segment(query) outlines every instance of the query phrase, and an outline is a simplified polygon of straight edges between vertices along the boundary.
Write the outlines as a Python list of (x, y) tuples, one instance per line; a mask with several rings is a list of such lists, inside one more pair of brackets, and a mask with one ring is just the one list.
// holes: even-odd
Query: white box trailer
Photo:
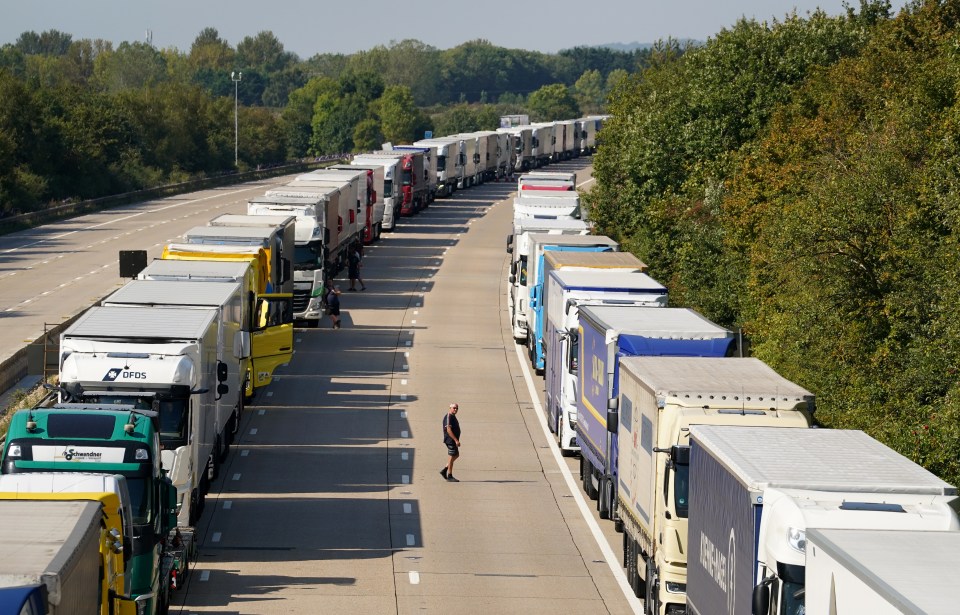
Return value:
[(472, 135), (460, 134), (453, 136), (458, 139), (461, 145), (462, 160), (464, 173), (461, 183), (460, 188), (464, 188), (473, 186), (481, 182), (480, 149), (479, 138)]
[[(161, 462), (178, 493), (178, 525), (195, 526), (199, 514), (200, 504), (210, 485), (208, 467), (219, 435), (215, 425), (218, 389), (229, 374), (221, 374), (218, 362), (220, 341), (219, 310), (164, 307), (138, 307), (95, 306), (85, 311), (60, 337), (60, 384), (74, 392), (70, 401), (86, 403), (86, 396), (153, 395), (160, 410)], [(227, 340), (230, 350), (243, 341)]]
[(551, 161), (553, 156), (555, 136), (554, 123), (538, 123), (531, 126), (533, 133), (533, 141), (532, 154), (536, 164), (532, 166), (539, 167), (548, 165)]
[[(347, 227), (344, 217), (344, 211), (351, 208), (355, 193), (348, 182), (331, 185), (321, 182), (293, 182), (267, 191), (265, 199), (298, 198), (314, 199), (312, 210), (315, 214), (319, 213), (322, 207), (325, 226), (323, 238), (316, 237), (317, 227), (312, 228), (314, 235), (311, 239), (315, 247), (317, 241), (321, 241), (327, 277), (333, 277), (341, 270), (346, 262), (347, 251), (351, 245)], [(292, 205), (278, 203), (267, 208), (260, 206), (254, 209), (252, 204), (256, 201), (259, 206), (262, 202), (258, 199), (248, 202), (248, 213), (256, 215), (262, 213), (283, 211)], [(305, 238), (305, 230), (310, 218), (310, 208), (296, 211), (299, 232), (296, 243), (301, 244)]]
[(371, 165), (380, 165), (383, 169), (383, 180), (382, 197), (384, 209), (383, 213), (382, 230), (395, 231), (397, 221), (400, 216), (400, 209), (402, 202), (401, 179), (401, 156), (384, 152), (374, 153), (358, 154), (351, 161), (351, 165), (355, 165), (361, 168)]
[[(219, 328), (216, 360), (222, 371), (217, 380), (226, 386), (226, 390), (215, 397), (213, 427), (217, 434), (209, 464), (211, 481), (218, 475), (221, 460), (225, 458), (230, 444), (239, 427), (243, 409), (244, 395), (248, 379), (256, 379), (253, 363), (252, 342), (253, 314), (256, 299), (248, 296), (239, 282), (229, 283), (182, 281), (133, 280), (104, 299), (100, 304), (108, 307), (197, 309), (202, 310), (216, 309), (218, 313), (217, 324)], [(279, 361), (288, 362), (293, 353), (287, 351)]]
[(579, 155), (590, 155), (596, 150), (597, 121), (586, 118), (576, 119), (576, 142), (579, 149)]
[(556, 123), (562, 129), (563, 137), (561, 146), (557, 148), (559, 151), (559, 159), (564, 160), (568, 160), (580, 155), (577, 136), (577, 125), (576, 120), (564, 120)]
[(807, 531), (805, 548), (807, 564), (804, 612), (843, 615), (952, 615), (958, 612), (960, 601), (960, 585), (957, 581), (957, 574), (960, 569), (960, 532), (889, 531), (861, 529), (811, 529)]
[(340, 242), (349, 245), (363, 239), (363, 231), (361, 222), (362, 210), (368, 199), (367, 192), (368, 188), (366, 174), (359, 170), (355, 171), (334, 170), (325, 168), (301, 175), (287, 185), (293, 186), (314, 185), (337, 187), (344, 193), (343, 184), (348, 184), (350, 197), (345, 201), (341, 195), (340, 212), (343, 226), (341, 232)]
[(413, 146), (435, 148), (436, 191), (436, 196), (442, 197), (451, 195), (462, 181), (463, 173), (463, 165), (461, 159), (461, 143), (459, 139), (451, 138), (437, 138), (425, 139), (414, 142)]
[(359, 169), (367, 172), (367, 199), (361, 221), (363, 240), (365, 244), (370, 244), (379, 239), (382, 231), (385, 208), (384, 196), (385, 182), (385, 170), (383, 165), (377, 164), (367, 165), (355, 164), (335, 165), (327, 167), (332, 170), (344, 170)]
[(511, 157), (514, 163), (513, 172), (524, 172), (536, 166), (536, 158), (534, 153), (533, 134), (533, 129), (530, 125), (521, 127), (509, 128), (502, 128), (497, 131), (510, 134), (513, 142), (513, 153)]

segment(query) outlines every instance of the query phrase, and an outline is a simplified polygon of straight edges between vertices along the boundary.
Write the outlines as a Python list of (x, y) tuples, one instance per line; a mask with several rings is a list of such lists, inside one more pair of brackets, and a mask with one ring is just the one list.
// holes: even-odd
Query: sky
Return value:
[[(648, 43), (669, 37), (705, 41), (744, 16), (762, 21), (780, 20), (794, 9), (800, 16), (819, 7), (832, 16), (844, 13), (844, 0), (549, 0), (545, 2), (513, 1), (495, 3), (425, 0), (355, 0), (349, 1), (307, 0), (166, 0), (162, 2), (146, 0), (0, 0), (0, 45), (14, 42), (22, 32), (55, 29), (72, 35), (74, 39), (105, 39), (115, 43), (146, 40), (147, 30), (152, 32), (152, 43), (159, 48), (175, 47), (186, 52), (201, 29), (212, 27), (234, 47), (244, 38), (269, 29), (287, 49), (306, 59), (318, 53), (351, 53), (406, 39), (416, 39), (440, 49), (448, 49), (470, 40), (485, 39), (498, 46), (551, 53), (577, 46), (635, 42)], [(907, 0), (892, 0), (894, 11), (903, 7)], [(859, 0), (848, 0), (850, 4), (859, 7)]]

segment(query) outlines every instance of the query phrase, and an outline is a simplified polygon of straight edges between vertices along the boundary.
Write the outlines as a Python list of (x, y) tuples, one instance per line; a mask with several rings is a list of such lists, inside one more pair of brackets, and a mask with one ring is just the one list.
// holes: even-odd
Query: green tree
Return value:
[(385, 140), (396, 143), (408, 143), (423, 137), (424, 130), (429, 130), (431, 126), (429, 119), (415, 106), (412, 94), (409, 88), (405, 86), (388, 86), (377, 103), (377, 107), (381, 122), (381, 129)]
[(581, 115), (590, 115), (599, 113), (602, 110), (604, 98), (603, 81), (600, 71), (596, 70), (587, 70), (578, 78), (574, 85), (574, 95), (580, 111)]
[(94, 61), (94, 79), (105, 91), (116, 92), (127, 89), (139, 89), (153, 86), (167, 80), (166, 64), (163, 54), (148, 44), (139, 42), (131, 43), (123, 42), (113, 51), (104, 51), (98, 54)]
[(281, 113), (281, 121), (288, 146), (288, 155), (293, 158), (298, 158), (306, 156), (310, 150), (314, 109), (317, 101), (323, 93), (339, 92), (339, 87), (333, 79), (327, 78), (313, 78), (302, 87), (290, 93), (288, 103)]
[(358, 123), (354, 129), (353, 136), (354, 151), (360, 152), (378, 150), (384, 141), (379, 122), (376, 119), (368, 117)]
[(558, 83), (544, 86), (529, 95), (528, 107), (532, 115), (530, 120), (539, 121), (552, 121), (573, 118), (579, 116), (577, 104), (567, 88), (562, 84)]

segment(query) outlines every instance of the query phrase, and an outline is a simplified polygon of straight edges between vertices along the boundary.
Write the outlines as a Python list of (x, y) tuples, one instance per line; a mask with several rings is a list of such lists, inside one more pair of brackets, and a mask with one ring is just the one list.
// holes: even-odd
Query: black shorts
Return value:
[(456, 456), (459, 454), (459, 450), (456, 444), (451, 442), (445, 442), (448, 452), (448, 456)]
[(338, 316), (340, 315), (340, 309), (341, 308), (338, 307), (334, 308), (328, 308), (328, 314)]

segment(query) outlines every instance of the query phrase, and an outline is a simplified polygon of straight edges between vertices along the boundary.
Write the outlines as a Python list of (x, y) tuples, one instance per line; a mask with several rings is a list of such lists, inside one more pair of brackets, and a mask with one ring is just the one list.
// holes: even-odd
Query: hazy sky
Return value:
[[(843, 12), (844, 0), (566, 0), (489, 2), (401, 0), (275, 0), (255, 1), (191, 0), (0, 0), (0, 44), (14, 42), (23, 31), (60, 30), (79, 38), (100, 38), (115, 42), (145, 40), (145, 32), (151, 29), (154, 46), (188, 50), (196, 36), (204, 27), (213, 27), (232, 45), (263, 30), (271, 30), (287, 49), (306, 59), (315, 54), (331, 52), (351, 53), (411, 37), (444, 50), (466, 41), (481, 38), (504, 47), (552, 52), (576, 46), (618, 42), (649, 42), (668, 37), (705, 40), (745, 16), (764, 21), (782, 18), (794, 9), (801, 15), (820, 7), (832, 16)], [(895, 11), (904, 5), (906, 0), (892, 0)], [(859, 0), (848, 1), (859, 8)]]

